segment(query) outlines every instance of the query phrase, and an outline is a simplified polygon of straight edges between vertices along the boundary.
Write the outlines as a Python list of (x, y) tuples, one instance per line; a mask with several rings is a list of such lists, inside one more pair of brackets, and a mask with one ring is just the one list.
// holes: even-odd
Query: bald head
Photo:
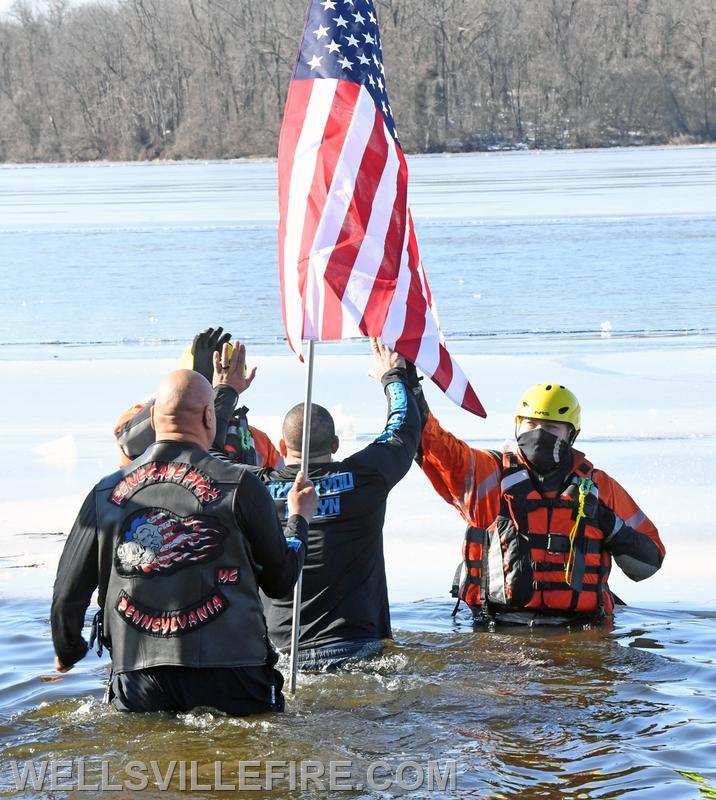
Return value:
[(161, 383), (156, 393), (152, 416), (152, 420), (158, 440), (189, 441), (200, 444), (208, 450), (213, 441), (216, 428), (215, 424), (213, 392), (211, 385), (201, 374), (192, 370), (182, 369), (170, 373)]

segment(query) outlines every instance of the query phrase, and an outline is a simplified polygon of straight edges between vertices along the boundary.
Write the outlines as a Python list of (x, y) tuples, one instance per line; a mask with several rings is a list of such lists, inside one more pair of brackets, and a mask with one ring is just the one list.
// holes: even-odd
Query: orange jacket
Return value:
[[(503, 483), (504, 466), (490, 451), (474, 449), (442, 428), (431, 413), (422, 434), (422, 468), (439, 495), (456, 508), (470, 525), (481, 530), (493, 529), (502, 509), (505, 513), (504, 498), (511, 499)], [(601, 470), (593, 469), (580, 452), (574, 451), (575, 475), (589, 475), (595, 485), (599, 503), (599, 528), (595, 525), (587, 528), (587, 537), (603, 539), (602, 571), (605, 582), (611, 562), (610, 552), (629, 577), (637, 581), (648, 577), (660, 567), (665, 551), (655, 526), (618, 482)], [(572, 515), (562, 509), (549, 514), (533, 509), (529, 523), (531, 533), (539, 533), (543, 538), (551, 533), (563, 538), (570, 533)], [(565, 605), (569, 589), (565, 584), (563, 592), (535, 592), (529, 601), (519, 603), (519, 607), (536, 609), (591, 610), (585, 600)], [(557, 586), (557, 578), (563, 579), (563, 566), (566, 556), (558, 557), (541, 549), (536, 536), (531, 544), (532, 566), (546, 569), (545, 559), (555, 561), (555, 571), (549, 574), (553, 588)], [(595, 571), (601, 557), (587, 554), (588, 572)], [(528, 487), (532, 504), (541, 496), (532, 485)], [(513, 463), (528, 467), (518, 453)], [(596, 575), (586, 574), (585, 583), (596, 582)], [(605, 610), (610, 610), (610, 597)]]

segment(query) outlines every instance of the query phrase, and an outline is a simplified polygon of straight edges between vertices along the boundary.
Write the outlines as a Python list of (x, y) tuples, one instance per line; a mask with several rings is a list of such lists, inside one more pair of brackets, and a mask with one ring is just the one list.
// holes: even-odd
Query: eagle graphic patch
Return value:
[(185, 567), (215, 559), (222, 554), (226, 532), (217, 526), (216, 520), (198, 515), (182, 517), (164, 509), (155, 508), (143, 510), (128, 518), (115, 555), (115, 563), (118, 573), (124, 577), (151, 577), (170, 574)]

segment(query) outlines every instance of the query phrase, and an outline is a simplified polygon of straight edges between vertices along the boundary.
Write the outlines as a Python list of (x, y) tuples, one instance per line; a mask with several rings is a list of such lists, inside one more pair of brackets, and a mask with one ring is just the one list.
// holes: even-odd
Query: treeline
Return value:
[[(507, 147), (588, 147), (676, 141), (712, 141), (716, 139), (716, 0), (377, 0), (388, 86), (403, 145), (408, 151), (467, 150)], [(216, 158), (276, 154), (283, 103), (303, 27), (304, 0), (99, 0), (77, 5), (68, 0), (18, 1), (0, 24), (0, 161), (51, 161), (105, 159)]]

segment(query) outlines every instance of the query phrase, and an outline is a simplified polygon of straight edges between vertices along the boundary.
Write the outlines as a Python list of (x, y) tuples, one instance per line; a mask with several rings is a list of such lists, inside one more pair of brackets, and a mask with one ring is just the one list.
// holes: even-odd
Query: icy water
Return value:
[[(562, 153), (524, 153), (412, 158), (411, 198), (426, 266), (446, 334), (450, 339), (484, 339), (481, 352), (495, 340), (511, 342), (548, 336), (574, 337), (680, 335), (716, 332), (716, 269), (716, 147)], [(197, 320), (227, 319), (249, 341), (271, 343), (283, 340), (276, 266), (276, 205), (275, 162), (237, 162), (197, 164), (0, 167), (0, 358), (12, 358), (22, 343), (39, 356), (96, 355), (101, 344), (116, 355), (142, 355), (185, 340), (194, 334)]]
[[(196, 761), (193, 776), (188, 763), (183, 787), (201, 797), (227, 796), (221, 785), (239, 785), (240, 762), (259, 762), (252, 768), (259, 777), (245, 780), (246, 796), (258, 795), (248, 787), (266, 783), (267, 769), (277, 774), (270, 792), (263, 788), (258, 796), (543, 798), (711, 798), (716, 761), (714, 675), (716, 612), (621, 610), (612, 629), (475, 631), (464, 616), (451, 624), (449, 603), (401, 604), (393, 609), (396, 640), (381, 659), (338, 673), (302, 677), (299, 692), (284, 715), (267, 715), (245, 720), (226, 718), (201, 709), (185, 715), (120, 715), (101, 703), (100, 683), (106, 667), (94, 657), (60, 680), (47, 672), (52, 650), (47, 637), (47, 606), (41, 602), (4, 603), (0, 679), (0, 736), (3, 742), (1, 796), (20, 796), (11, 766), (83, 759), (84, 785), (138, 785), (130, 762), (141, 761), (151, 797), (182, 797), (181, 773), (177, 770), (165, 793), (158, 790), (150, 760), (165, 778), (173, 760)], [(342, 777), (331, 792), (328, 776), (291, 787), (288, 769), (267, 767), (267, 761), (342, 763)], [(454, 781), (443, 789), (407, 789), (432, 762)], [(79, 783), (79, 768), (74, 760), (62, 781)], [(29, 789), (28, 797), (52, 797), (54, 793)], [(379, 763), (371, 778), (380, 788), (366, 787), (372, 764)], [(215, 763), (221, 763), (218, 784)]]
[[(108, 659), (90, 655), (65, 677), (52, 672), (47, 573), (31, 565), (56, 546), (64, 528), (53, 527), (52, 503), (81, 493), (114, 463), (105, 408), (114, 403), (112, 371), (137, 368), (125, 406), (154, 384), (154, 356), (173, 358), (198, 328), (219, 319), (269, 357), (251, 412), (278, 415), (281, 401), (269, 392), (284, 369), (273, 356), (284, 354), (275, 269), (275, 166), (272, 162), (192, 164), (0, 167), (0, 374), (6, 382), (1, 403), (4, 502), (0, 520), (27, 521), (20, 537), (0, 538), (0, 796), (15, 797), (222, 797), (247, 764), (261, 776), (247, 779), (246, 797), (685, 798), (716, 797), (716, 603), (698, 541), (713, 536), (714, 494), (700, 479), (714, 470), (713, 374), (695, 369), (716, 344), (716, 148), (686, 148), (413, 158), (412, 200), (425, 261), (444, 327), (459, 353), (498, 355), (479, 376), (492, 415), (481, 429), (497, 447), (516, 388), (506, 364), (517, 365), (525, 381), (527, 354), (551, 360), (594, 392), (591, 413), (605, 424), (584, 434), (588, 452), (619, 470), (664, 524), (673, 565), (679, 544), (682, 569), (631, 587), (630, 603), (608, 627), (586, 630), (474, 629), (462, 613), (452, 621), (450, 600), (421, 599), (450, 582), (443, 562), (457, 560), (460, 533), (440, 532), (439, 574), (424, 582), (411, 580), (410, 537), (416, 529), (415, 560), (429, 558), (430, 525), (443, 528), (446, 511), (412, 472), (395, 492), (386, 524), (386, 546), (403, 552), (400, 571), (390, 574), (395, 642), (381, 659), (339, 673), (302, 677), (285, 714), (238, 721), (201, 711), (186, 715), (121, 716), (100, 703)], [(363, 408), (359, 379), (333, 387), (324, 376), (321, 391), (359, 417), (358, 441), (382, 424)], [(69, 762), (56, 778), (76, 790), (52, 789), (49, 772), (43, 788), (19, 790), (13, 770)], [(266, 781), (270, 761), (323, 765), (327, 775), (291, 782), (290, 768), (280, 768), (272, 790), (254, 787)], [(442, 789), (408, 788), (432, 762), (455, 782)], [(79, 398), (64, 395), (63, 374), (87, 389)], [(141, 771), (130, 774), (131, 761), (144, 763), (148, 786), (139, 792)], [(330, 762), (345, 764), (332, 790), (328, 774)], [(689, 581), (690, 545), (700, 582)], [(32, 492), (38, 476), (47, 487), (47, 497)]]

